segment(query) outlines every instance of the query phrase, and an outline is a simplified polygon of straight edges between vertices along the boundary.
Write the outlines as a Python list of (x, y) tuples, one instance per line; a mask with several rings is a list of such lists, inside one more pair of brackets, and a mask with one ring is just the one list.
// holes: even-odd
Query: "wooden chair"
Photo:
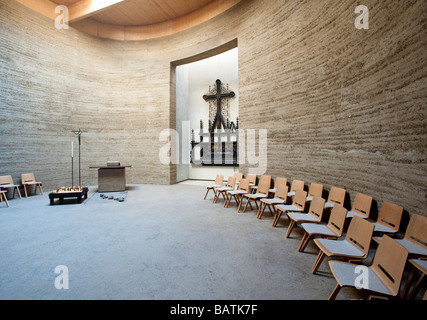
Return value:
[(288, 196), (294, 196), (297, 191), (300, 190), (304, 190), (304, 181), (300, 180), (293, 180), (291, 187), (288, 193)]
[(341, 206), (344, 206), (344, 202), (345, 198), (346, 190), (341, 188), (336, 187), (332, 187), (329, 194), (327, 201), (325, 204), (325, 208), (333, 208), (335, 204), (337, 204)]
[[(422, 286), (423, 281), (427, 272), (427, 260), (423, 259), (409, 259), (409, 265), (411, 266), (411, 270), (409, 274), (404, 287), (400, 296), (401, 299), (411, 300), (419, 291)], [(418, 280), (416, 282), (414, 277), (416, 273), (420, 273)], [(422, 299), (422, 300), (426, 300), (427, 294), (427, 289)], [(409, 290), (412, 285), (412, 289), (410, 293)]]
[(375, 225), (374, 232), (391, 234), (395, 234), (399, 231), (401, 220), (403, 213), (403, 207), (385, 201), (382, 205), (376, 222), (373, 224)]
[[(329, 261), (330, 268), (337, 282), (336, 286), (328, 300), (334, 300), (342, 287), (353, 287), (360, 286), (360, 290), (366, 290), (371, 293), (379, 294), (383, 297), (397, 296), (399, 292), (408, 255), (408, 251), (400, 244), (385, 234), (377, 249), (371, 265), (367, 266), (339, 261)], [(363, 278), (363, 272), (366, 276), (366, 281), (361, 282), (357, 279)]]
[(36, 194), (37, 189), (37, 185), (38, 186), (42, 195), (43, 195), (42, 187), (42, 183), (35, 180), (35, 177), (33, 173), (25, 173), (21, 175), (21, 182), (24, 188), (25, 196), (26, 197), (28, 196), (27, 189), (28, 186), (30, 186), (34, 185), (35, 187), (34, 193)]
[(214, 202), (215, 203), (218, 201), (219, 195), (223, 195), (222, 196), (224, 200), (224, 204), (226, 203), (228, 198), (227, 193), (227, 191), (231, 191), (235, 189), (235, 183), (236, 177), (234, 176), (230, 176), (227, 181), (226, 186), (220, 187), (215, 189), (216, 192), (213, 203)]
[(359, 193), (355, 195), (355, 197), (352, 208), (351, 210), (347, 212), (347, 218), (352, 218), (350, 217), (357, 216), (365, 219), (369, 217), (371, 208), (372, 200), (373, 198), (370, 196)]
[[(427, 257), (427, 217), (416, 214), (413, 214), (410, 219), (403, 239), (394, 239), (406, 248), (411, 258), (421, 258)], [(378, 244), (381, 240), (381, 237), (374, 237), (374, 239)]]
[(323, 185), (321, 184), (315, 183), (311, 183), (309, 189), (307, 196), (307, 201), (311, 201), (314, 196), (316, 196), (322, 198), (323, 190)]
[(271, 176), (263, 175), (260, 178), (258, 185), (257, 193), (252, 193), (246, 194), (242, 197), (247, 199), (246, 205), (245, 206), (243, 212), (246, 212), (247, 206), (251, 203), (249, 202), (254, 201), (257, 208), (258, 209), (259, 209), (257, 201), (268, 197), (268, 193), (271, 185)]
[(304, 223), (300, 225), (304, 229), (305, 233), (301, 241), (298, 251), (303, 252), (310, 240), (314, 237), (321, 237), (331, 239), (337, 239), (342, 236), (346, 217), (347, 210), (343, 207), (339, 205), (335, 205), (332, 209), (327, 225), (323, 224)]
[(274, 205), (285, 204), (287, 200), (288, 185), (281, 184), (277, 186), (277, 187), (274, 198), (264, 198), (260, 200), (260, 208), (258, 212), (257, 217), (260, 220), (267, 206), (270, 212), (272, 216), (273, 215), (274, 215), (273, 211), (275, 210), (270, 207)]
[(4, 200), (8, 208), (9, 206), (9, 205), (6, 195), (6, 191), (2, 191), (4, 190), (0, 191), (0, 202), (4, 202), (2, 201)]
[(4, 176), (0, 176), (0, 190), (6, 189), (6, 191), (10, 189), (13, 189), (13, 198), (15, 198), (15, 192), (17, 191), (19, 197), (21, 200), (21, 195), (20, 193), (19, 186), (14, 184), (13, 181), (12, 177), (11, 175), (8, 175)]
[(233, 198), (235, 199), (237, 206), (237, 210), (241, 209), (240, 208), (241, 202), (243, 198), (243, 195), (249, 193), (249, 180), (245, 178), (240, 181), (240, 182), (237, 190), (233, 190), (227, 191), (227, 200), (224, 206), (228, 208), (231, 200)]
[(293, 201), (291, 205), (276, 205), (276, 209), (274, 219), (272, 225), (274, 227), (276, 227), (278, 222), (280, 219), (283, 213), (290, 212), (303, 212), (305, 208), (306, 198), (307, 192), (306, 192), (302, 190), (298, 190), (295, 195), (293, 199)]
[(213, 190), (214, 192), (214, 197), (216, 194), (215, 189), (223, 186), (223, 175), (216, 175), (216, 177), (215, 181), (213, 185), (208, 185), (207, 187), (207, 191), (205, 195), (204, 200), (205, 200), (210, 190)]
[(285, 237), (289, 238), (290, 235), (297, 223), (320, 223), (322, 219), (323, 215), (325, 199), (317, 196), (313, 196), (308, 212), (309, 213), (289, 212), (287, 213), (290, 223)]
[(373, 224), (367, 220), (357, 216), (355, 216), (351, 219), (345, 239), (341, 240), (321, 239), (314, 239), (314, 242), (320, 250), (316, 260), (312, 268), (312, 274), (316, 273), (322, 262), (325, 256), (332, 257), (341, 257), (348, 261), (361, 261), (368, 256), (374, 228)]
[(236, 178), (235, 182), (235, 186), (238, 186), (240, 182), (243, 178), (243, 174), (239, 172), (236, 172), (234, 175), (235, 179)]
[(248, 173), (247, 178), (249, 181), (250, 194), (251, 192), (252, 194), (255, 190), (257, 186), (257, 178), (256, 174), (249, 174)]
[(284, 185), (287, 186), (287, 178), (279, 177), (278, 176), (275, 180), (273, 188), (269, 189), (269, 193), (275, 194), (278, 186), (280, 185)]

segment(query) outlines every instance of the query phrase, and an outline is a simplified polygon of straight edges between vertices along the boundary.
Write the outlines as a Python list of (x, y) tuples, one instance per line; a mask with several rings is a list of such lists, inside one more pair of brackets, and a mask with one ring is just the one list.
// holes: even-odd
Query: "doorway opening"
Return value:
[[(177, 156), (179, 160), (186, 159), (191, 161), (177, 161), (177, 165), (171, 165), (171, 184), (188, 180), (198, 181), (215, 180), (216, 174), (221, 174), (225, 177), (232, 175), (240, 169), (236, 161), (204, 161), (200, 158), (206, 159), (206, 150), (201, 152), (200, 140), (206, 141), (208, 132), (211, 132), (212, 140), (218, 140), (217, 133), (221, 126), (223, 131), (232, 132), (237, 132), (238, 124), (238, 99), (239, 95), (238, 62), (238, 54), (237, 39), (224, 45), (193, 57), (171, 63), (171, 123), (172, 127), (180, 134), (176, 142), (177, 146)], [(233, 148), (233, 140), (238, 141), (234, 134), (232, 138), (228, 135), (231, 144), (226, 142), (218, 144), (224, 149), (224, 144)], [(234, 142), (235, 149), (238, 142)]]

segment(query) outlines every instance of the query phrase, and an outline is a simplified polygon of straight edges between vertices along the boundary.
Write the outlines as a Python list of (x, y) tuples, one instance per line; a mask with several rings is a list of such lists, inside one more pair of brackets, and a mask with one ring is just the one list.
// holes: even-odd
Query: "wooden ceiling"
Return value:
[(70, 26), (96, 36), (120, 40), (140, 40), (169, 35), (189, 28), (204, 22), (227, 10), (242, 0), (124, 0), (106, 7), (102, 6), (103, 1), (109, 2), (113, 0), (15, 0), (53, 19), (57, 16), (53, 12), (57, 5), (66, 5), (69, 11), (69, 22)]

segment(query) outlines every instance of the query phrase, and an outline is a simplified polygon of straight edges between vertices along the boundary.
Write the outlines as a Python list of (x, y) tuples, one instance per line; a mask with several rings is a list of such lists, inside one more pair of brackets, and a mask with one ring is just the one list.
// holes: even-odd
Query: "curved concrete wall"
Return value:
[[(102, 40), (71, 29), (58, 31), (52, 22), (11, 0), (0, 2), (0, 90), (1, 174), (12, 174), (16, 182), (22, 172), (34, 172), (48, 189), (70, 184), (71, 140), (77, 141), (71, 131), (79, 128), (89, 131), (83, 135), (82, 156), (83, 185), (96, 184), (96, 171), (89, 170), (88, 166), (113, 160), (130, 163), (133, 167), (127, 175), (130, 183), (169, 183), (175, 181), (173, 166), (164, 166), (159, 163), (160, 131), (174, 125), (174, 74), (171, 63), (208, 51), (237, 39), (239, 50), (239, 121), (242, 129), (268, 129), (267, 174), (311, 182), (323, 183), (327, 191), (332, 185), (348, 189), (350, 203), (356, 192), (372, 195), (377, 202), (388, 201), (402, 205), (408, 212), (425, 215), (426, 191), (426, 52), (424, 44), (426, 1), (363, 1), (370, 11), (369, 30), (357, 30), (354, 25), (356, 15), (354, 1), (302, 1), (247, 0), (207, 22), (172, 36), (137, 42)], [(250, 164), (241, 164), (241, 171), (248, 172)]]

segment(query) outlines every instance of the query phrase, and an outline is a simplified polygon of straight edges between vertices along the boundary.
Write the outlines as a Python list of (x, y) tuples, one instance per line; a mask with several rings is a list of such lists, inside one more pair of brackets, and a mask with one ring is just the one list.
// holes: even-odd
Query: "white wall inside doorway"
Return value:
[[(181, 139), (182, 135), (190, 137), (190, 134), (182, 132), (183, 127), (182, 125), (183, 121), (190, 121), (190, 127), (197, 135), (200, 127), (200, 120), (204, 120), (203, 121), (205, 131), (208, 127), (209, 111), (209, 103), (203, 99), (203, 94), (208, 94), (209, 86), (214, 86), (217, 79), (221, 80), (223, 84), (228, 85), (230, 90), (234, 91), (236, 96), (230, 100), (230, 121), (236, 121), (238, 114), (238, 49), (234, 48), (221, 54), (202, 60), (192, 63), (179, 66), (176, 69), (176, 128), (180, 136), (180, 154), (183, 142), (187, 144), (188, 149), (190, 149), (190, 140), (186, 141)], [(205, 166), (189, 164), (182, 164), (182, 160), (177, 166), (177, 181), (180, 182), (188, 179), (201, 180), (214, 180), (217, 174), (223, 174), (225, 180), (231, 175), (238, 171), (238, 167), (210, 166)], [(183, 159), (180, 155), (179, 159)]]

